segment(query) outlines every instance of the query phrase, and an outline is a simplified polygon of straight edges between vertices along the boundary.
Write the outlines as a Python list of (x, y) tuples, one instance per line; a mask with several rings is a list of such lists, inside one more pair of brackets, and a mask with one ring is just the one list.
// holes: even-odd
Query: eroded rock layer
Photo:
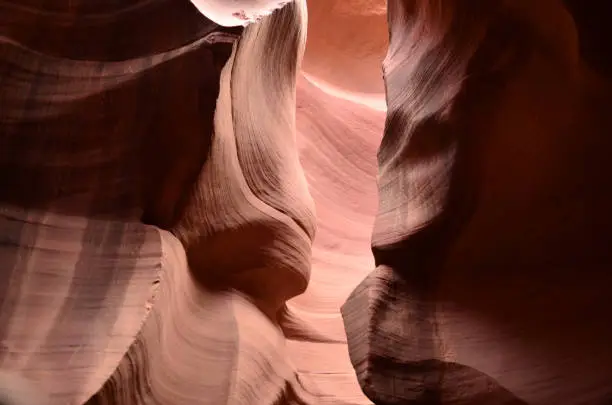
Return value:
[(171, 226), (183, 208), (184, 189), (194, 182), (209, 151), (220, 73), (241, 30), (221, 28), (200, 15), (192, 5), (158, 1), (129, 4), (123, 2), (83, 3), (48, 2), (44, 5), (19, 2), (0, 2), (0, 124), (1, 276), (0, 368), (7, 373), (21, 374), (50, 396), (52, 404), (79, 404), (95, 393), (114, 370), (139, 331), (164, 266), (158, 228), (142, 224), (142, 220), (163, 227)]
[(612, 200), (607, 153), (610, 147), (609, 83), (593, 73), (580, 57), (576, 26), (560, 1), (455, 1), (441, 2), (393, 0), (389, 2), (390, 46), (384, 65), (388, 110), (384, 136), (379, 152), (379, 210), (374, 227), (373, 246), (376, 267), (342, 306), (351, 358), (364, 393), (377, 404), (604, 404), (611, 399), (612, 352), (608, 343), (612, 336), (608, 287), (612, 279), (608, 229), (612, 223), (608, 208)]
[[(304, 390), (287, 355), (284, 336), (274, 319), (286, 300), (302, 292), (308, 281), (310, 266), (310, 245), (314, 229), (312, 204), (299, 163), (295, 143), (294, 117), (296, 68), (301, 55), (304, 39), (302, 19), (305, 11), (302, 4), (296, 3), (280, 10), (265, 21), (246, 29), (223, 71), (215, 116), (215, 129), (209, 158), (203, 167), (181, 221), (173, 229), (182, 243), (167, 233), (167, 248), (161, 250), (176, 257), (169, 261), (175, 265), (162, 275), (160, 292), (152, 311), (141, 332), (112, 377), (89, 404), (181, 404), (188, 403), (217, 404), (221, 403), (238, 404), (302, 403), (311, 395)], [(261, 105), (262, 97), (269, 102)]]
[(32, 405), (47, 394), (49, 405), (220, 405), (506, 404), (511, 405), (606, 405), (612, 397), (612, 323), (609, 316), (611, 196), (608, 154), (611, 144), (609, 62), (596, 53), (603, 46), (596, 28), (585, 22), (596, 6), (572, 0), (388, 0), (310, 0), (310, 34), (301, 71), (307, 24), (305, 1), (257, 0), (38, 1), (0, 1), (0, 402)]

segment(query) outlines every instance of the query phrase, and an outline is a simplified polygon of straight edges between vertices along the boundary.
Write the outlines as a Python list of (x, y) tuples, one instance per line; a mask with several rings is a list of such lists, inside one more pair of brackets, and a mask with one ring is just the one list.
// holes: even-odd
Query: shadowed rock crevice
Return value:
[(610, 205), (611, 98), (607, 6), (588, 0), (307, 0), (271, 0), (0, 0), (0, 400), (31, 401), (27, 394), (49, 394), (49, 405), (438, 405), (606, 405), (612, 397), (612, 324), (610, 320)]

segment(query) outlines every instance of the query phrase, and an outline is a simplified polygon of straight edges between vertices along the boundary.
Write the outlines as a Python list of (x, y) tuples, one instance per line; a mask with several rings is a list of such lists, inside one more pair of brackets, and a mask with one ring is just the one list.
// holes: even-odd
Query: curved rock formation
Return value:
[[(176, 5), (165, 1), (140, 3), (128, 8), (121, 2), (86, 3), (78, 9), (57, 1), (56, 6), (1, 2), (0, 46), (2, 79), (0, 95), (0, 184), (2, 244), (0, 250), (1, 276), (0, 367), (34, 381), (57, 404), (83, 404), (113, 372), (142, 326), (158, 277), (170, 264), (164, 262), (159, 229), (143, 224), (142, 219), (163, 226), (171, 224), (180, 209), (183, 190), (197, 176), (207, 152), (218, 89), (218, 77), (239, 32), (225, 30), (201, 17), (190, 4)], [(177, 34), (151, 36), (154, 26)], [(116, 43), (127, 32), (132, 35)]]
[(609, 287), (612, 277), (608, 230), (612, 220), (607, 208), (612, 200), (606, 151), (610, 148), (609, 84), (593, 73), (580, 57), (576, 26), (561, 1), (524, 2), (454, 1), (442, 2), (389, 0), (390, 47), (384, 65), (388, 109), (385, 132), (379, 152), (379, 210), (374, 228), (373, 246), (376, 268), (349, 297), (343, 309), (352, 361), (364, 392), (377, 404), (605, 404), (612, 397), (612, 362)]
[(612, 398), (612, 327), (607, 290), (611, 282), (608, 228), (611, 224), (608, 152), (610, 146), (610, 63), (598, 53), (605, 47), (603, 23), (591, 25), (593, 13), (606, 14), (595, 1), (553, 0), (319, 0), (280, 0), (71, 0), (0, 0), (0, 403), (143, 405), (418, 404), (604, 405)]

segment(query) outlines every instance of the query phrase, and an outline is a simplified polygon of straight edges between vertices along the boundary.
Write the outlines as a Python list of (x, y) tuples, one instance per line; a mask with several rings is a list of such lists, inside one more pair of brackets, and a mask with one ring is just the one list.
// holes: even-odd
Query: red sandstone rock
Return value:
[(610, 300), (609, 205), (610, 94), (605, 59), (593, 56), (599, 46), (595, 28), (585, 29), (589, 6), (566, 2), (577, 17), (578, 29), (560, 1), (390, 0), (387, 9), (383, 0), (309, 0), (308, 30), (305, 1), (255, 0), (167, 1), (45, 2), (24, 1), (0, 1), (0, 399), (25, 402), (25, 391), (49, 393), (49, 404), (168, 405), (399, 404), (605, 405), (612, 397)]
[(390, 48), (384, 64), (388, 109), (386, 127), (379, 154), (379, 211), (373, 231), (373, 248), (376, 268), (349, 297), (343, 308), (351, 358), (364, 392), (377, 404), (604, 404), (612, 396), (612, 352), (608, 343), (612, 337), (608, 287), (612, 281), (608, 231), (612, 218), (606, 208), (612, 201), (606, 155), (611, 145), (608, 85), (580, 59), (576, 27), (560, 2), (505, 2), (451, 1), (442, 3), (394, 0), (389, 2)]

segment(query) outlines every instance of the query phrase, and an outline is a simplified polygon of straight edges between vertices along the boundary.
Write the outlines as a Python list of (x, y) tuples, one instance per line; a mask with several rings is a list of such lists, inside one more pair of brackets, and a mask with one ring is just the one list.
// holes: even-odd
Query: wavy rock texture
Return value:
[(0, 2), (0, 66), (2, 85), (0, 93), (0, 227), (2, 234), (0, 253), (1, 340), (0, 367), (7, 372), (22, 374), (50, 396), (52, 404), (83, 404), (112, 375), (143, 324), (157, 281), (170, 264), (164, 261), (159, 228), (143, 224), (142, 220), (164, 227), (171, 226), (182, 210), (184, 190), (198, 175), (209, 149), (220, 74), (239, 32), (223, 30), (203, 17), (190, 5), (158, 1), (125, 6), (124, 2), (87, 3), (66, 8), (66, 3), (28, 4), (21, 2)]
[(365, 394), (377, 404), (605, 404), (610, 402), (612, 369), (610, 303), (607, 288), (611, 281), (608, 227), (612, 222), (608, 207), (612, 199), (606, 153), (610, 146), (609, 83), (593, 73), (580, 57), (576, 26), (561, 2), (417, 1), (389, 0), (390, 47), (384, 63), (388, 110), (384, 136), (379, 152), (379, 209), (373, 231), (373, 249), (376, 267), (345, 302), (343, 311), (352, 361)]
[[(247, 404), (302, 403), (309, 394), (302, 388), (295, 370), (287, 356), (284, 335), (273, 319), (286, 300), (304, 291), (310, 272), (310, 247), (314, 229), (312, 204), (298, 160), (294, 132), (295, 76), (304, 36), (299, 21), (306, 16), (304, 6), (295, 4), (283, 9), (264, 22), (247, 28), (222, 73), (210, 156), (203, 167), (183, 216), (174, 229), (182, 245), (173, 236), (167, 235), (169, 262), (175, 266), (162, 274), (160, 293), (144, 328), (111, 378), (89, 404), (179, 404), (190, 403), (213, 404)], [(286, 69), (273, 77), (283, 81), (270, 82), (270, 69)], [(261, 99), (267, 97), (268, 104), (262, 106)]]
[(612, 398), (610, 300), (609, 205), (610, 63), (597, 53), (604, 47), (602, 24), (590, 24), (596, 2), (505, 0), (308, 0), (308, 20), (305, 1), (255, 0), (168, 1), (0, 1), (0, 403), (143, 405), (420, 404), (606, 405)]

